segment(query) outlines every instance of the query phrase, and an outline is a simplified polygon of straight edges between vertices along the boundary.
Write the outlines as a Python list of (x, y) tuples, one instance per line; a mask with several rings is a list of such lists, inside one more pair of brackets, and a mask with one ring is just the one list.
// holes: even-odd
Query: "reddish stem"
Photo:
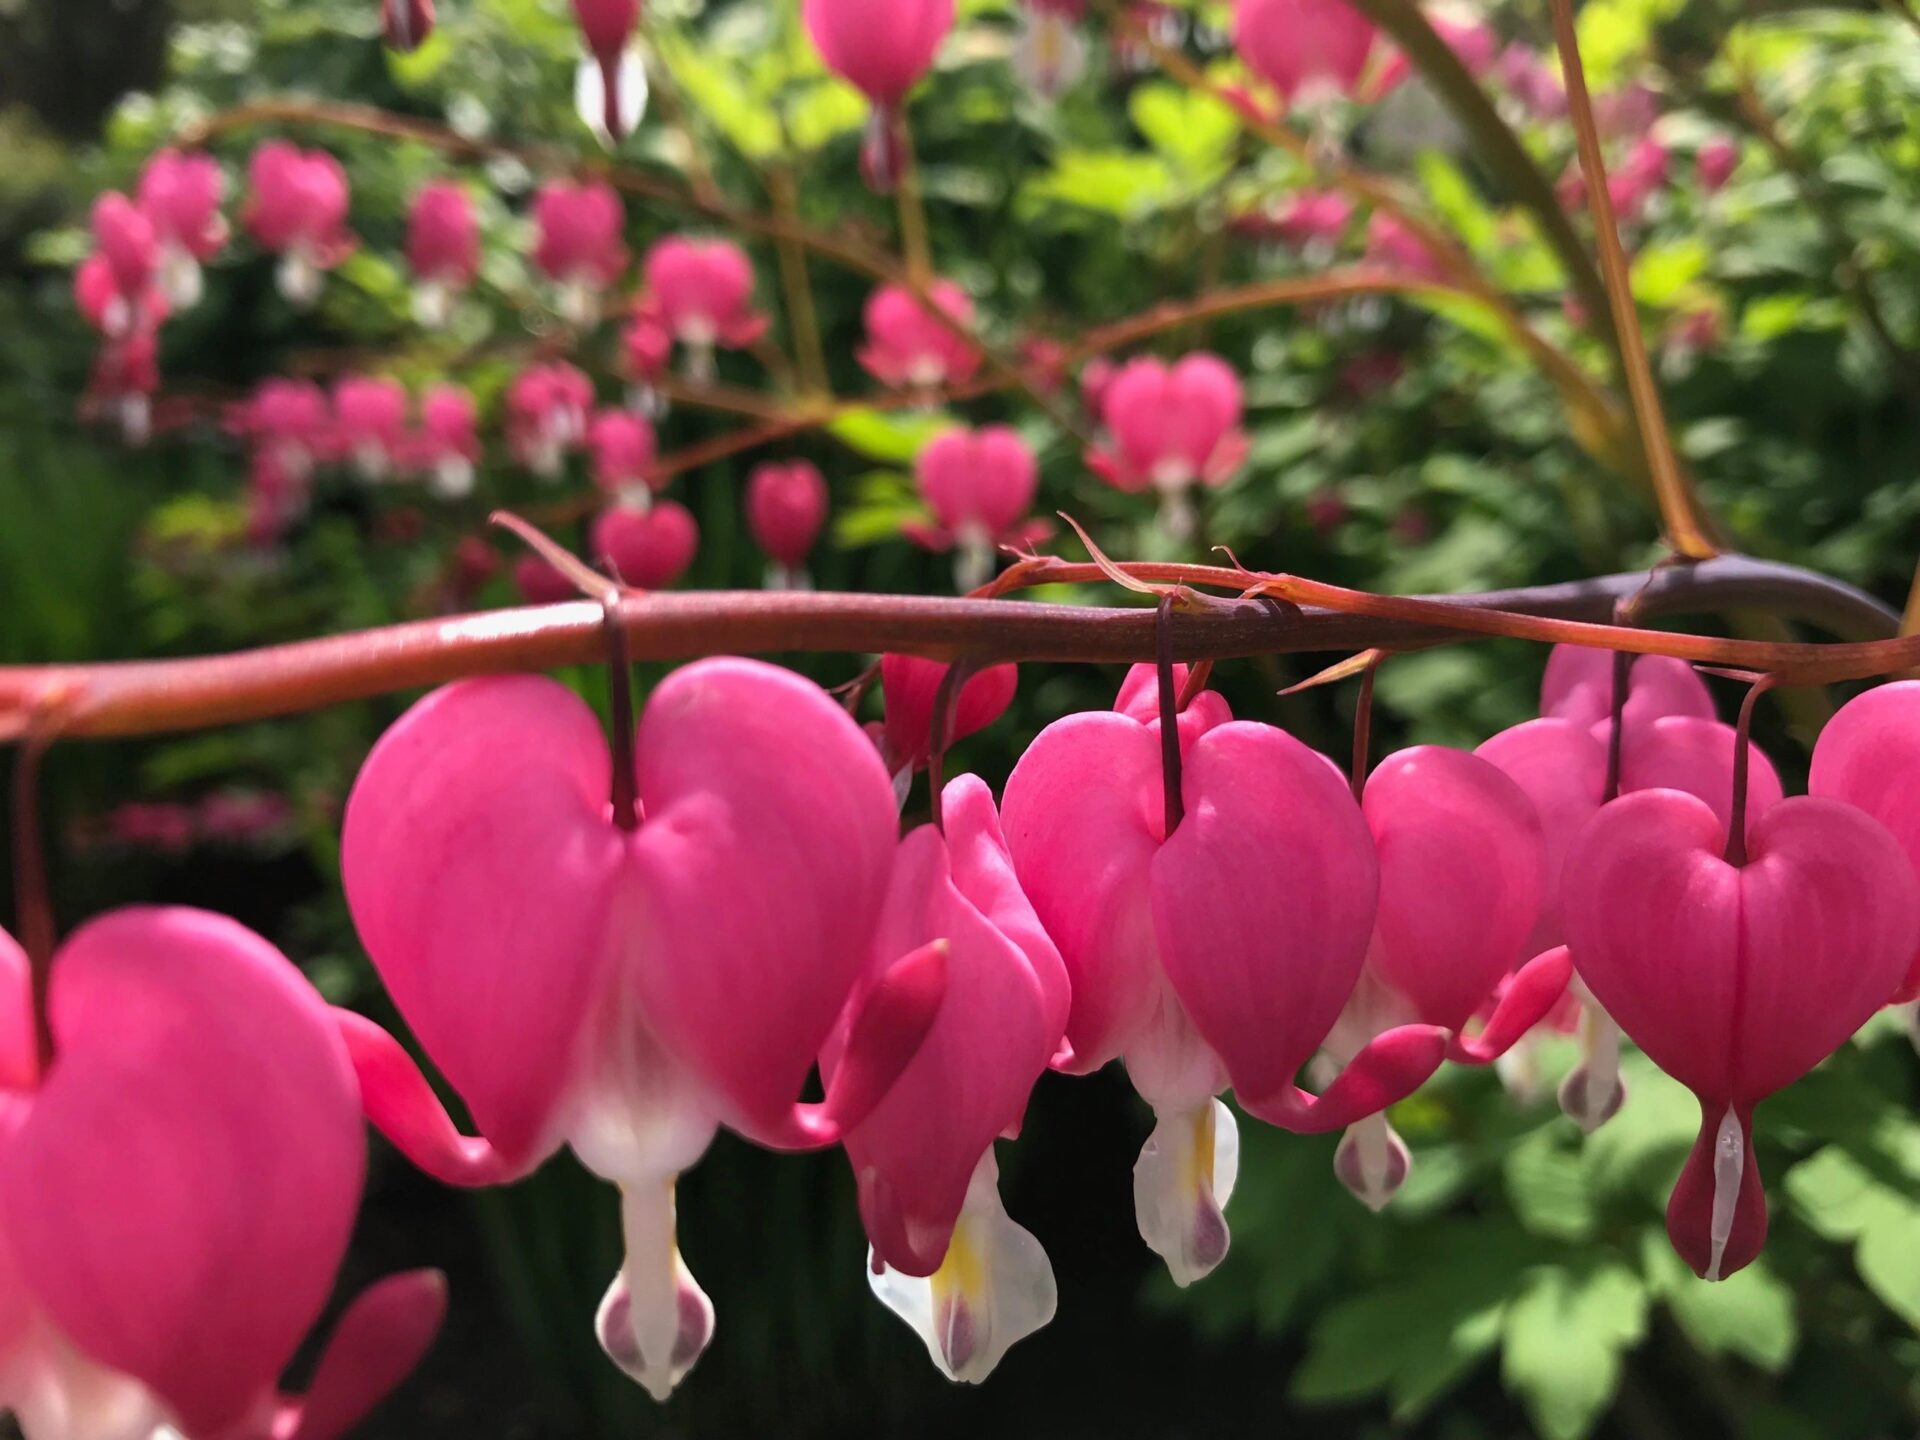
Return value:
[(38, 804), (41, 763), (50, 738), (41, 733), (27, 736), (15, 758), (13, 808), (14, 881), (19, 941), (28, 956), (36, 1048), (41, 1069), (52, 1062), (54, 1047), (48, 1005), (50, 974), (57, 942), (57, 928), (50, 895), (46, 857)]
[(1613, 658), (1607, 767), (1602, 799), (1603, 804), (1611, 803), (1620, 793), (1622, 774), (1624, 711), (1629, 694), (1632, 667), (1637, 657), (1627, 652), (1616, 652)]
[(1175, 681), (1172, 624), (1174, 593), (1169, 591), (1159, 598), (1156, 615), (1156, 657), (1161, 754), (1163, 774), (1164, 835), (1170, 837), (1184, 819), (1184, 793), (1179, 728), (1180, 701)]
[(1362, 802), (1369, 769), (1371, 726), (1376, 677), (1381, 660), (1377, 656), (1370, 660), (1361, 674), (1355, 714), (1351, 766), (1351, 787), (1356, 802)]
[(1755, 708), (1760, 697), (1775, 684), (1775, 677), (1769, 675), (1761, 678), (1752, 685), (1742, 703), (1735, 729), (1735, 750), (1728, 832), (1724, 855), (1727, 863), (1736, 866), (1747, 864), (1747, 821), (1750, 763), (1750, 733)]
[(961, 657), (952, 663), (943, 676), (935, 697), (929, 737), (929, 765), (930, 807), (932, 822), (944, 834), (943, 786), (945, 754), (951, 739), (960, 691), (977, 667), (969, 658)]
[(611, 802), (614, 821), (622, 831), (637, 831), (641, 817), (637, 788), (636, 725), (629, 646), (620, 618), (618, 590), (606, 595), (604, 602), (608, 681), (612, 730), (612, 761)]

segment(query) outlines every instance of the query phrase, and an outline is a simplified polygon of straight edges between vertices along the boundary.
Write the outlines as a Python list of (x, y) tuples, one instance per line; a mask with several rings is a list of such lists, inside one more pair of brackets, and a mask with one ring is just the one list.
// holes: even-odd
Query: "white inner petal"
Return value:
[(1158, 1111), (1154, 1130), (1143, 1147), (1134, 1170), (1135, 1215), (1143, 1240), (1166, 1261), (1175, 1284), (1185, 1287), (1209, 1273), (1225, 1258), (1231, 1238), (1223, 1211), (1233, 1192), (1239, 1165), (1239, 1135), (1232, 1111), (1211, 1097), (1196, 1108)]

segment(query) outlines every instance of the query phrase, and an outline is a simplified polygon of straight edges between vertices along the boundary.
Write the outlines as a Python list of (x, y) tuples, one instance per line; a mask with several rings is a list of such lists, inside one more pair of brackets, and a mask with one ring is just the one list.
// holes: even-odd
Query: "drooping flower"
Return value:
[(605, 146), (612, 148), (637, 128), (647, 105), (648, 91), (645, 67), (630, 45), (640, 19), (641, 0), (572, 0), (574, 13), (589, 54), (578, 74), (575, 96), (579, 115)]
[(657, 387), (666, 375), (674, 344), (674, 337), (662, 320), (647, 304), (643, 303), (635, 306), (622, 337), (621, 359), (623, 372), (630, 385), (630, 407), (656, 421), (665, 415), (668, 403)]
[(656, 473), (657, 439), (651, 423), (630, 411), (611, 409), (596, 413), (588, 428), (587, 441), (594, 481), (603, 493), (623, 507), (643, 512), (652, 504), (654, 493), (665, 485), (667, 478)]
[(658, 242), (646, 255), (644, 270), (649, 306), (666, 330), (688, 351), (689, 372), (697, 379), (711, 379), (715, 346), (737, 349), (752, 347), (765, 333), (770, 321), (752, 307), (754, 276), (747, 254), (731, 241), (673, 236)]
[(160, 285), (173, 309), (186, 310), (197, 304), (203, 293), (202, 265), (216, 255), (227, 241), (229, 229), (220, 209), (226, 195), (226, 175), (212, 156), (169, 149), (158, 151), (148, 162), (141, 175), (137, 193), (138, 206), (152, 226), (160, 247)]
[(864, 312), (866, 341), (856, 354), (862, 366), (885, 386), (931, 391), (947, 384), (964, 384), (976, 375), (982, 359), (979, 350), (952, 327), (970, 330), (974, 322), (974, 302), (960, 286), (948, 280), (935, 280), (927, 289), (933, 304), (952, 324), (937, 320), (906, 287), (894, 285), (881, 286), (868, 300)]
[(930, 66), (939, 47), (954, 24), (954, 0), (890, 0), (882, 17), (869, 0), (802, 0), (806, 28), (827, 68), (863, 92), (873, 106), (873, 117), (862, 153), (863, 172), (872, 188), (886, 192), (896, 183), (901, 157), (901, 110), (907, 95)]
[(406, 253), (416, 281), (412, 307), (417, 322), (431, 329), (445, 325), (450, 317), (455, 300), (474, 282), (480, 266), (480, 236), (472, 203), (464, 189), (451, 181), (435, 181), (421, 187), (410, 209)]
[(578, 185), (558, 180), (545, 183), (534, 200), (534, 216), (538, 233), (534, 262), (558, 287), (558, 311), (568, 323), (580, 329), (591, 325), (599, 318), (602, 294), (617, 283), (627, 264), (628, 253), (623, 236), (624, 214), (620, 199), (610, 185), (597, 181)]
[(409, 399), (404, 385), (391, 378), (349, 376), (337, 381), (333, 390), (334, 444), (337, 453), (350, 460), (364, 479), (377, 482), (390, 477), (409, 449), (408, 421)]
[[(888, 1094), (844, 1141), (859, 1187), (861, 1215), (874, 1251), (868, 1277), (876, 1295), (919, 1332), (937, 1366), (952, 1380), (982, 1381), (1012, 1344), (1050, 1320), (1056, 1303), (1053, 1275), (1039, 1243), (1007, 1216), (997, 1193), (994, 1140), (1018, 1130), (1032, 1086), (1059, 1051), (1068, 1009), (1068, 982), (1060, 956), (1020, 889), (988, 787), (975, 776), (961, 776), (944, 788), (943, 829), (922, 825), (901, 842), (873, 945), (867, 983), (881, 981), (899, 959), (936, 945), (947, 950), (947, 996), (923, 1045)], [(822, 1058), (823, 1073), (831, 1078), (839, 1053), (834, 1043)], [(864, 987), (855, 990), (849, 1022), (864, 999)]]
[(1084, 0), (1024, 0), (1012, 56), (1014, 72), (1024, 85), (1044, 98), (1053, 100), (1073, 87), (1085, 73), (1087, 62), (1087, 42), (1077, 27), (1085, 12)]
[(1028, 517), (1038, 486), (1038, 463), (1029, 446), (1008, 426), (989, 426), (976, 430), (958, 428), (944, 432), (923, 446), (915, 463), (920, 496), (931, 512), (932, 520), (908, 523), (904, 532), (917, 543), (933, 551), (956, 550), (955, 586), (965, 594), (991, 579), (997, 547), (1032, 544), (1052, 533), (1051, 524)]
[(128, 909), (97, 919), (72, 934), (53, 963), (48, 1012), (58, 1059), (41, 1074), (35, 1059), (25, 956), (0, 933), (0, 1368), (0, 1400), (31, 1437), (182, 1435), (189, 1440), (334, 1440), (359, 1420), (421, 1358), (445, 1313), (445, 1281), (432, 1271), (395, 1277), (363, 1293), (337, 1325), (304, 1398), (280, 1394), (276, 1381), (326, 1304), (351, 1233), (366, 1160), (355, 1074), (326, 1004), (278, 950), (231, 920), (191, 909)]
[(83, 313), (110, 339), (119, 339), (154, 323), (165, 312), (166, 302), (157, 285), (162, 253), (151, 222), (128, 198), (116, 192), (107, 192), (94, 203), (91, 222), (95, 251), (76, 279), (76, 291)]
[(1205, 1275), (1225, 1257), (1229, 1238), (1223, 1211), (1237, 1172), (1238, 1139), (1232, 1116), (1214, 1097), (1232, 1085), (1243, 1109), (1286, 1128), (1321, 1132), (1343, 1128), (1411, 1093), (1438, 1065), (1447, 1045), (1445, 1031), (1419, 1025), (1390, 1030), (1360, 1049), (1328, 1091), (1315, 1099), (1294, 1087), (1294, 1075), (1328, 1036), (1359, 977), (1374, 922), (1378, 869), (1372, 838), (1344, 780), (1330, 763), (1277, 728), (1232, 720), (1223, 699), (1202, 691), (1178, 718), (1185, 820), (1168, 834), (1154, 670), (1142, 665), (1132, 671), (1112, 711), (1071, 715), (1047, 727), (1022, 756), (1007, 784), (1001, 818), (1020, 881), (1066, 964), (1073, 991), (1067, 1031), (1072, 1073), (1088, 1073), (1118, 1057), (1158, 1118), (1135, 1171), (1135, 1201), (1142, 1235), (1183, 1286)]
[(304, 485), (316, 464), (330, 454), (335, 432), (332, 414), (325, 393), (311, 381), (274, 377), (261, 382), (248, 400), (232, 408), (228, 417), (228, 430), (248, 440), (256, 457), (265, 457), (294, 480)]
[(1331, 99), (1355, 95), (1373, 57), (1378, 32), (1372, 24), (1345, 0), (1236, 0), (1235, 41), (1241, 57), (1255, 73), (1272, 85), (1289, 107), (1312, 106)]
[(443, 499), (459, 500), (473, 493), (477, 466), (483, 453), (477, 430), (477, 411), (471, 394), (460, 385), (444, 381), (429, 388), (422, 401), (420, 433), (412, 442), (411, 455), (414, 466), (426, 473), (431, 489)]
[(627, 585), (643, 589), (664, 589), (679, 581), (691, 565), (699, 546), (699, 529), (690, 511), (674, 500), (660, 500), (643, 511), (618, 503), (603, 511), (593, 524), (591, 540), (594, 555)]
[(319, 297), (324, 275), (355, 249), (359, 241), (346, 226), (350, 194), (346, 172), (336, 158), (322, 150), (304, 151), (290, 142), (274, 139), (256, 149), (249, 162), (249, 195), (243, 219), (260, 246), (281, 257), (276, 279), (281, 295), (296, 306), (311, 306)]
[(592, 383), (584, 373), (563, 361), (528, 368), (509, 385), (505, 399), (507, 443), (516, 460), (542, 480), (552, 481), (560, 478), (566, 456), (585, 444), (594, 395)]
[(1352, 221), (1355, 207), (1352, 201), (1340, 191), (1329, 189), (1306, 189), (1295, 194), (1277, 216), (1273, 226), (1280, 239), (1296, 249), (1322, 255), (1330, 254), (1344, 237)]
[[(1611, 723), (1615, 659), (1612, 652), (1585, 646), (1559, 645), (1551, 649), (1543, 676), (1540, 709), (1543, 718), (1563, 719), (1582, 727), (1603, 727)], [(1623, 719), (1630, 728), (1668, 715), (1716, 719), (1717, 713), (1710, 693), (1701, 675), (1686, 663), (1668, 656), (1635, 656), (1630, 665), (1628, 692), (1623, 709)]]
[(388, 46), (403, 53), (409, 53), (417, 49), (433, 31), (436, 21), (434, 0), (381, 0), (382, 35)]
[(1087, 465), (1106, 482), (1126, 492), (1155, 491), (1161, 499), (1161, 524), (1166, 533), (1179, 539), (1194, 535), (1199, 524), (1189, 495), (1195, 484), (1217, 487), (1231, 478), (1246, 457), (1248, 439), (1240, 427), (1244, 397), (1238, 376), (1222, 358), (1200, 351), (1171, 364), (1145, 356), (1129, 362), (1109, 384), (1102, 397), (1103, 417), (1113, 445), (1088, 452)]
[(1725, 186), (1739, 162), (1739, 150), (1733, 139), (1723, 135), (1716, 135), (1702, 144), (1696, 154), (1696, 171), (1703, 193), (1710, 195), (1716, 193)]
[(1366, 236), (1365, 262), (1421, 279), (1441, 279), (1446, 275), (1446, 265), (1426, 241), (1408, 225), (1392, 214), (1377, 210), (1369, 219)]
[[(1380, 881), (1377, 915), (1362, 975), (1325, 1049), (1340, 1064), (1375, 1035), (1409, 1021), (1434, 1025), (1454, 1035), (1451, 1059), (1488, 1064), (1543, 1019), (1565, 993), (1572, 967), (1564, 948), (1536, 956), (1527, 948), (1544, 901), (1546, 861), (1542, 828), (1531, 801), (1515, 782), (1484, 758), (1438, 746), (1416, 746), (1386, 758), (1366, 780), (1361, 806), (1377, 850)], [(1351, 1126), (1336, 1154), (1335, 1168), (1343, 1183), (1372, 1209), (1382, 1208), (1411, 1171), (1411, 1157), (1382, 1113)], [(1469, 1021), (1487, 1006), (1498, 989), (1501, 1002), (1478, 1035), (1464, 1036)]]
[[(1824, 727), (1814, 747), (1808, 793), (1850, 804), (1882, 824), (1901, 847), (1920, 879), (1920, 682), (1904, 681), (1877, 686), (1848, 702)], [(1920, 998), (1920, 950), (1916, 950), (1893, 1002), (1906, 1003)]]
[(756, 543), (771, 561), (768, 588), (807, 588), (806, 562), (819, 537), (828, 512), (830, 500), (827, 484), (817, 467), (802, 459), (783, 463), (772, 462), (759, 465), (750, 473), (746, 494), (746, 517)]
[(1655, 1064), (1693, 1091), (1702, 1106), (1702, 1128), (1668, 1203), (1667, 1229), (1676, 1252), (1704, 1279), (1724, 1279), (1754, 1260), (1767, 1234), (1766, 1202), (1752, 1148), (1752, 1116), (1756, 1103), (1796, 1080), (1844, 1043), (1894, 993), (1920, 945), (1920, 885), (1896, 840), (1867, 813), (1836, 801), (1808, 796), (1784, 800), (1754, 821), (1741, 854), (1726, 855), (1725, 823), (1696, 796), (1662, 788), (1626, 796), (1602, 810), (1575, 842), (1562, 873), (1562, 906), (1571, 955), (1588, 990)]
[[(886, 654), (880, 662), (885, 721), (879, 736), (879, 750), (893, 781), (898, 800), (903, 804), (914, 773), (930, 765), (935, 704), (950, 667), (939, 662), (901, 654)], [(1018, 685), (1018, 666), (1006, 664), (988, 667), (967, 678), (959, 687), (947, 740), (950, 745), (993, 724), (1009, 707)]]
[(945, 990), (944, 955), (922, 953), (896, 964), (866, 997), (824, 1103), (795, 1100), (863, 968), (895, 847), (895, 816), (886, 774), (853, 720), (813, 683), (759, 662), (720, 658), (682, 668), (656, 687), (639, 724), (632, 793), (617, 794), (606, 738), (588, 705), (555, 681), (523, 675), (457, 683), (417, 704), (374, 748), (348, 801), (342, 850), (347, 897), (362, 938), (404, 1018), (472, 1115), (482, 1138), (461, 1137), (404, 1051), (386, 1032), (354, 1017), (342, 1020), (375, 1124), (430, 1173), (460, 1184), (493, 1183), (527, 1173), (567, 1143), (590, 1169), (620, 1186), (628, 1253), (595, 1325), (608, 1355), (658, 1397), (666, 1395), (706, 1348), (713, 1310), (680, 1259), (674, 1237), (674, 1178), (698, 1159), (720, 1123), (775, 1148), (834, 1143), (870, 1112), (924, 1038)]
[(1497, 75), (1503, 87), (1524, 114), (1537, 121), (1552, 121), (1565, 117), (1568, 101), (1558, 73), (1537, 52), (1517, 41), (1508, 44), (1497, 61)]

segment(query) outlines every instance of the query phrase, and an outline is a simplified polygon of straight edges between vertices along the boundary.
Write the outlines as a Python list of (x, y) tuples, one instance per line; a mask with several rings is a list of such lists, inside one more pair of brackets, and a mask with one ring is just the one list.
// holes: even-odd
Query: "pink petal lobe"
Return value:
[(1498, 1002), (1483, 1028), (1470, 1039), (1456, 1035), (1449, 1049), (1449, 1058), (1457, 1063), (1486, 1064), (1498, 1059), (1538, 1024), (1543, 1023), (1564, 1000), (1573, 974), (1572, 957), (1563, 945), (1534, 957), (1519, 969), (1499, 994)]
[(460, 682), (416, 704), (375, 746), (348, 800), (343, 839), (344, 886), (362, 940), (404, 1017), (434, 1062), (468, 1106), (479, 1129), (512, 1167), (535, 1165), (560, 1144), (558, 1106), (573, 1077), (584, 1021), (604, 982), (611, 944), (607, 926), (626, 844), (609, 811), (610, 761), (601, 726), (582, 700), (551, 679), (521, 676)]
[[(1752, 1151), (1752, 1106), (1726, 1107), (1702, 1102), (1702, 1127), (1669, 1200), (1665, 1221), (1674, 1250), (1703, 1279), (1724, 1279), (1751, 1263), (1763, 1247), (1768, 1231), (1768, 1213), (1761, 1175)], [(1737, 1179), (1727, 1173), (1730, 1160), (1737, 1168)], [(1716, 1255), (1716, 1218), (1721, 1232)], [(1735, 1148), (1734, 1131), (1738, 1133), (1737, 1154), (1726, 1153)], [(1725, 1125), (1730, 1113), (1735, 1125)]]
[(346, 1310), (327, 1342), (287, 1440), (335, 1440), (345, 1435), (411, 1373), (436, 1338), (448, 1308), (446, 1276), (431, 1269), (390, 1276), (364, 1290)]
[[(1542, 684), (1541, 715), (1590, 726), (1608, 721), (1612, 711), (1614, 653), (1586, 646), (1558, 645), (1551, 650)], [(1669, 715), (1716, 719), (1716, 711), (1705, 680), (1686, 662), (1664, 656), (1640, 656), (1631, 665), (1624, 717), (1628, 725)]]
[(1317, 1097), (1287, 1083), (1251, 1104), (1242, 1098), (1243, 1107), (1263, 1121), (1297, 1133), (1330, 1133), (1385, 1110), (1419, 1089), (1445, 1059), (1450, 1036), (1445, 1030), (1429, 1025), (1406, 1025), (1389, 1030), (1371, 1040), (1342, 1070), (1333, 1083)]

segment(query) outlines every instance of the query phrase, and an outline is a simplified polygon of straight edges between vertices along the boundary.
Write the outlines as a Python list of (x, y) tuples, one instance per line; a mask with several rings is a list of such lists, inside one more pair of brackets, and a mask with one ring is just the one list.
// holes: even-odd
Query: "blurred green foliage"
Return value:
[[(1133, 1238), (1127, 1172), (1147, 1125), (1117, 1077), (1041, 1083), (1023, 1143), (1006, 1149), (1009, 1207), (1049, 1248), (1061, 1277), (1062, 1315), (975, 1394), (939, 1383), (911, 1335), (866, 1298), (851, 1186), (836, 1156), (774, 1160), (724, 1139), (681, 1192), (686, 1252), (721, 1310), (718, 1341), (672, 1404), (657, 1411), (597, 1356), (587, 1321), (618, 1254), (612, 1200), (568, 1162), (508, 1193), (449, 1197), (389, 1158), (375, 1170), (356, 1266), (441, 1262), (455, 1274), (456, 1315), (428, 1370), (368, 1433), (489, 1435), (1206, 1434), (1866, 1437), (1911, 1435), (1920, 1419), (1920, 1143), (1913, 1053), (1889, 1020), (1759, 1116), (1775, 1224), (1766, 1259), (1720, 1287), (1694, 1282), (1665, 1246), (1660, 1209), (1698, 1122), (1686, 1093), (1632, 1056), (1624, 1112), (1586, 1141), (1549, 1103), (1516, 1104), (1488, 1072), (1450, 1071), (1393, 1116), (1417, 1156), (1412, 1183), (1381, 1218), (1367, 1215), (1332, 1180), (1330, 1144), (1248, 1126), (1230, 1262), (1199, 1287), (1176, 1293)], [(285, 546), (245, 544), (241, 458), (211, 420), (130, 453), (71, 421), (90, 346), (67, 295), (92, 194), (131, 185), (150, 151), (227, 106), (286, 95), (367, 103), (594, 164), (570, 101), (577, 44), (561, 0), (440, 0), (441, 30), (410, 58), (379, 49), (374, 0), (267, 0), (140, 7), (140, 55), (92, 61), (71, 45), (65, 0), (0, 9), (13, 56), (78, 67), (67, 102), (0, 110), (0, 660), (105, 659), (223, 651), (406, 618), (445, 604), (449, 549), (495, 505), (550, 501), (492, 442), (478, 497), (456, 505), (329, 481)], [(1725, 0), (1591, 0), (1580, 27), (1597, 85), (1651, 85), (1676, 173), (1632, 236), (1635, 287), (1683, 457), (1741, 549), (1819, 567), (1900, 602), (1920, 543), (1920, 40), (1901, 9), (1738, 9)], [(1441, 297), (1241, 313), (1183, 327), (1159, 349), (1216, 348), (1247, 375), (1252, 456), (1239, 478), (1206, 501), (1205, 534), (1249, 563), (1392, 591), (1472, 591), (1646, 565), (1660, 556), (1647, 497), (1579, 444), (1555, 390), (1477, 305)], [(974, 295), (993, 340), (1076, 335), (1167, 300), (1322, 266), (1233, 225), (1309, 182), (1302, 164), (1256, 143), (1231, 108), (1096, 52), (1093, 78), (1048, 104), (1012, 78), (1009, 4), (978, 0), (912, 112), (937, 263)], [(213, 272), (206, 302), (165, 331), (167, 387), (216, 411), (267, 374), (357, 366), (420, 383), (452, 373), (489, 407), (533, 348), (561, 340), (526, 261), (533, 168), (507, 157), (462, 168), (421, 144), (313, 131), (348, 164), (361, 248), (306, 316), (272, 293), (269, 262), (240, 239)], [(201, 902), (238, 914), (279, 941), (334, 998), (383, 1007), (337, 894), (335, 818), (357, 764), (402, 698), (235, 730), (55, 752), (52, 811), (66, 828), (128, 800), (186, 801), (235, 785), (288, 795), (290, 831), (266, 848), (155, 854), (75, 841), (58, 860), (67, 918), (137, 897)], [(672, 179), (703, 171), (740, 206), (766, 208), (770, 170), (794, 175), (803, 220), (890, 247), (894, 217), (856, 178), (862, 104), (810, 58), (790, 0), (654, 0), (647, 9), (655, 110), (618, 159)], [(1332, 123), (1362, 159), (1398, 173), (1553, 342), (1602, 375), (1604, 355), (1563, 310), (1560, 265), (1429, 99), (1410, 93)], [(943, 591), (949, 566), (900, 540), (917, 448), (955, 416), (857, 410), (784, 449), (823, 465), (837, 509), (813, 572), (824, 588)], [(1532, 712), (1541, 656), (1498, 642), (1395, 660), (1380, 676), (1381, 739), (1471, 744)], [(426, 179), (454, 173), (478, 196), (488, 243), (480, 286), (444, 335), (414, 328), (400, 246), (408, 197)], [(1042, 454), (1045, 509), (1068, 508), (1120, 557), (1182, 553), (1151, 526), (1151, 503), (1092, 483), (1072, 436), (1012, 394), (967, 405), (964, 419), (1014, 422)], [(754, 586), (762, 568), (738, 514), (749, 456), (676, 482), (704, 532), (691, 586)], [(955, 756), (995, 780), (1048, 719), (1110, 698), (1117, 673), (1030, 668), (1010, 716)], [(1271, 697), (1314, 661), (1228, 666), (1219, 681), (1242, 713), (1275, 719), (1329, 751), (1345, 746), (1349, 696)], [(808, 265), (837, 394), (868, 388), (852, 358), (867, 282), (816, 258)], [(1741, 145), (1732, 183), (1710, 196), (1692, 181), (1691, 154), (1716, 133)], [(1224, 71), (1224, 5), (1191, 6), (1190, 53)], [(1565, 125), (1524, 123), (1521, 138), (1552, 177), (1570, 162)], [(772, 249), (749, 241), (781, 346), (793, 341)], [(619, 397), (611, 326), (576, 347), (610, 403)], [(737, 422), (682, 408), (662, 428), (669, 449), (712, 437)], [(1541, 42), (1544, 7), (1513, 0), (1489, 16), (1505, 38)], [(653, 202), (629, 207), (635, 247), (691, 222)], [(236, 177), (268, 126), (223, 133), (213, 147)], [(786, 657), (831, 684), (855, 673), (849, 659)], [(1764, 736), (1790, 774), (1804, 753), (1777, 719)], [(1752, 130), (1743, 102), (1772, 117), (1792, 164)], [(752, 359), (724, 355), (723, 380), (765, 385)], [(1547, 1047), (1543, 1095), (1569, 1057)], [(510, 600), (497, 578), (474, 603)]]

